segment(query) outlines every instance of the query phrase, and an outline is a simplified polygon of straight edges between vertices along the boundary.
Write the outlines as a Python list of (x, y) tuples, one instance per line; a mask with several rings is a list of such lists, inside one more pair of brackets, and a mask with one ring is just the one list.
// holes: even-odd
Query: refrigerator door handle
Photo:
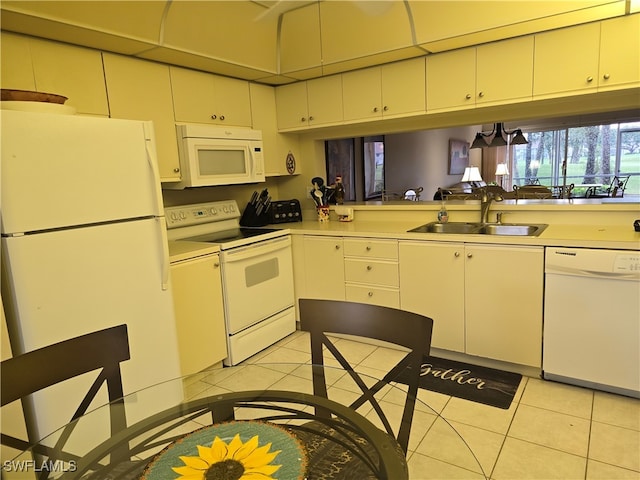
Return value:
[(153, 134), (153, 124), (150, 122), (144, 122), (145, 138), (146, 138), (145, 145), (147, 159), (151, 169), (155, 187), (154, 190), (157, 209), (157, 215), (163, 215), (164, 210), (162, 194), (160, 185), (161, 185), (159, 170), (157, 163), (157, 158), (155, 150), (155, 138)]
[(166, 222), (165, 218), (161, 216), (156, 218), (160, 234), (160, 238), (162, 251), (161, 267), (162, 277), (162, 290), (168, 290), (169, 286), (170, 263), (168, 241), (167, 235)]

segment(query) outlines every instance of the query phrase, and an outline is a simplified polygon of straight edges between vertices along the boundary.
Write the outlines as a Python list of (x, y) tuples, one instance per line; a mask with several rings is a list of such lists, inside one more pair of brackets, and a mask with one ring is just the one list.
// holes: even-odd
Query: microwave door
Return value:
[(252, 180), (251, 167), (251, 155), (248, 146), (235, 143), (226, 144), (222, 141), (215, 144), (210, 143), (200, 144), (197, 139), (193, 139), (191, 161), (190, 170), (194, 172), (192, 186), (202, 186), (247, 183)]

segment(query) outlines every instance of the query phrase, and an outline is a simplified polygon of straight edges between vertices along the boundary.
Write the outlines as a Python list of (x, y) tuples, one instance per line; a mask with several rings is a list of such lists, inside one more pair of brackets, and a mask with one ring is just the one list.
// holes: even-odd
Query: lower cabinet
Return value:
[(304, 235), (304, 292), (300, 292), (299, 297), (339, 300), (345, 300), (345, 271), (343, 253), (343, 237), (319, 236), (312, 236)]
[(171, 263), (172, 286), (181, 366), (181, 373), (185, 375), (194, 373), (219, 362), (227, 357), (227, 348), (219, 257), (218, 253), (192, 259)]
[(433, 347), (440, 348), (522, 365), (541, 368), (544, 263), (544, 251), (542, 247), (529, 247), (436, 242), (399, 241), (400, 308), (434, 318)]

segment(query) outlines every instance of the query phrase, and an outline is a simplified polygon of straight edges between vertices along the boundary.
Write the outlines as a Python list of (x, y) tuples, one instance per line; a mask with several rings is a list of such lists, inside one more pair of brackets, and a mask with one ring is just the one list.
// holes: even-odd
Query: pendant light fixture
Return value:
[[(527, 144), (528, 142), (524, 136), (521, 129), (517, 129), (509, 131), (504, 128), (504, 123), (495, 123), (492, 131), (488, 133), (478, 132), (475, 137), (475, 138), (470, 147), (471, 148), (497, 147), (500, 146), (523, 144)], [(485, 140), (493, 136), (493, 137), (489, 143)], [(505, 139), (505, 133), (509, 141)]]

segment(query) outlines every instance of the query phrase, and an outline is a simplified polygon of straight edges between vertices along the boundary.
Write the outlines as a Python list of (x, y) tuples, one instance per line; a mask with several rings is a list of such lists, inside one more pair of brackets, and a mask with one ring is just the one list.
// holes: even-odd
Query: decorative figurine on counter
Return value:
[(342, 176), (336, 176), (336, 179), (334, 189), (334, 197), (336, 204), (341, 205), (344, 203), (345, 191), (344, 185), (342, 182)]

